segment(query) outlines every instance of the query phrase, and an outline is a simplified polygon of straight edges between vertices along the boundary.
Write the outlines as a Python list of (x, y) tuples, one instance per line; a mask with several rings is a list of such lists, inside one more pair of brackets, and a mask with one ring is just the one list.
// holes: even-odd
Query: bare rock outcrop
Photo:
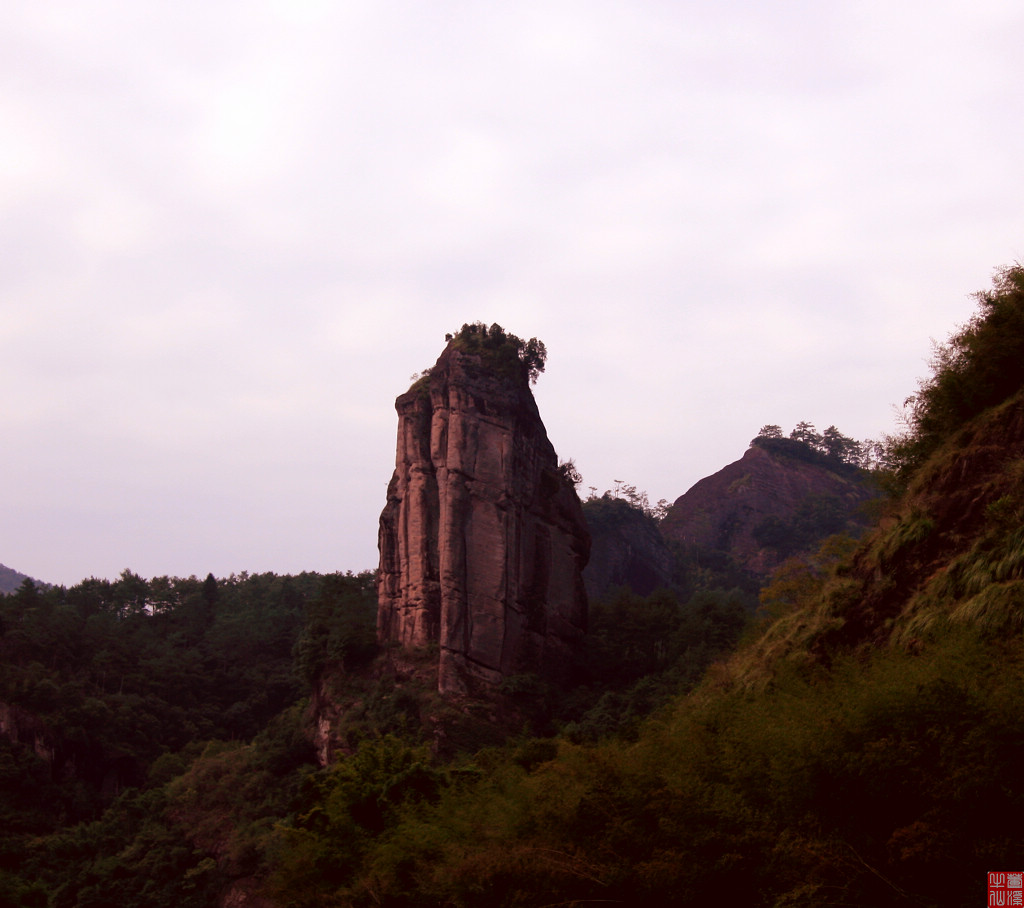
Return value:
[(857, 512), (860, 505), (878, 493), (862, 470), (816, 452), (803, 443), (787, 439), (755, 439), (742, 458), (697, 483), (674, 503), (660, 526), (664, 538), (686, 549), (703, 553), (726, 553), (741, 567), (757, 577), (766, 578), (787, 556), (815, 550), (823, 537), (840, 532), (861, 532), (867, 524), (867, 518)]
[(398, 661), (404, 653), (437, 646), (437, 688), (448, 695), (492, 690), (511, 674), (534, 673), (553, 678), (570, 672), (586, 627), (587, 605), (582, 573), (588, 559), (590, 541), (575, 488), (563, 476), (531, 393), (525, 369), (504, 367), (486, 352), (467, 352), (452, 340), (431, 371), (395, 400), (399, 419), (396, 465), (379, 531), (378, 637)]

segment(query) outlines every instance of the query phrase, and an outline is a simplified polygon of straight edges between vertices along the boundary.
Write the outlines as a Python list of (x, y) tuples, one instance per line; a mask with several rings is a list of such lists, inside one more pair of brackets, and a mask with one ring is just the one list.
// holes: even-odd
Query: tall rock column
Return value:
[(498, 369), (488, 355), (461, 351), (454, 341), (445, 349), (434, 368), (395, 402), (399, 420), (396, 465), (381, 518), (378, 626), (379, 641), (400, 651), (438, 645), (438, 687), (444, 693), (470, 693), (493, 687), (509, 675), (531, 672), (554, 678), (571, 673), (586, 627), (587, 605), (582, 576), (591, 544), (575, 489), (562, 477), (523, 369)]

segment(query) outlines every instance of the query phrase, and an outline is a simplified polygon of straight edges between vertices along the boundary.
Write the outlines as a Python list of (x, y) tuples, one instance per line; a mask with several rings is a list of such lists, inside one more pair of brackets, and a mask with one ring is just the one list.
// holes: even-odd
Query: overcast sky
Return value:
[(395, 460), (395, 397), (443, 350), (445, 333), (478, 319), (545, 342), (550, 356), (535, 393), (552, 442), (600, 492), (621, 479), (668, 500), (740, 456), (763, 423), (834, 425), (857, 439), (895, 431), (894, 410), (927, 371), (931, 337), (941, 340), (968, 317), (995, 269), (1024, 257), (1024, 7), (1018, 0), (735, 2), (456, 2), (12, 0), (0, 10), (0, 469), (4, 488), (0, 562), (45, 581), (69, 584), (130, 569), (142, 575), (360, 570), (377, 566), (376, 525)]

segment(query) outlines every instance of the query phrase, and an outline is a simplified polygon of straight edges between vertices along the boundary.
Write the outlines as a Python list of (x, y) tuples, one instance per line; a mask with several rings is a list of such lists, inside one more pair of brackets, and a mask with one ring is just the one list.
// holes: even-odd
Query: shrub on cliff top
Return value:
[(513, 334), (507, 332), (496, 323), (489, 326), (480, 321), (464, 324), (458, 333), (445, 335), (449, 344), (462, 351), (479, 355), (497, 370), (502, 372), (522, 370), (532, 383), (536, 383), (538, 376), (544, 371), (547, 353), (545, 345), (535, 337), (525, 341)]

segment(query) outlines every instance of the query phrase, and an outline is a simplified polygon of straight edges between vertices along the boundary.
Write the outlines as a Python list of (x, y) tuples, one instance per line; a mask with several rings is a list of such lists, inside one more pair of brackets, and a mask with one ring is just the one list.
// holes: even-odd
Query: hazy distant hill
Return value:
[(28, 576), (12, 569), (4, 565), (0, 564), (0, 593), (6, 594), (16, 590)]

